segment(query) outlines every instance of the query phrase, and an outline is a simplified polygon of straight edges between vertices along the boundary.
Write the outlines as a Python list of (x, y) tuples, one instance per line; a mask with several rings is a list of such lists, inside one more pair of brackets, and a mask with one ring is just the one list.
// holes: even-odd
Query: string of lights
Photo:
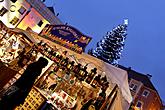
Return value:
[(124, 20), (124, 23), (112, 29), (112, 31), (108, 32), (107, 33), (103, 38), (102, 40), (97, 43), (97, 45), (96, 49), (93, 49), (90, 54), (98, 58), (103, 60), (104, 61), (116, 66), (118, 65), (118, 62), (121, 56), (121, 52), (123, 51), (123, 48), (125, 44), (125, 40), (127, 35), (126, 31), (127, 33), (128, 20)]

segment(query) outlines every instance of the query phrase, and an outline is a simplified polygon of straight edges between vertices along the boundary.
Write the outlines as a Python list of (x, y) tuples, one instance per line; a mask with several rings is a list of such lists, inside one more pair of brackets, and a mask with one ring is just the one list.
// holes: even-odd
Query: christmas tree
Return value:
[(123, 50), (124, 44), (125, 38), (126, 40), (126, 35), (127, 35), (126, 33), (128, 24), (128, 20), (124, 20), (124, 23), (120, 25), (119, 25), (115, 28), (112, 29), (112, 31), (108, 32), (107, 33), (103, 38), (102, 40), (97, 43), (97, 45), (96, 49), (92, 49), (88, 51), (88, 53), (104, 61), (113, 65), (118, 65), (118, 60), (120, 59), (122, 50)]

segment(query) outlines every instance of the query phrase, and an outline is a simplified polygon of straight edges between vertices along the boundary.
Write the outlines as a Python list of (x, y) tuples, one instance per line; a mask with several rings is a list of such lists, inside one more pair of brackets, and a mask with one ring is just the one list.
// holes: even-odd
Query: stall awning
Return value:
[(30, 40), (31, 43), (36, 43), (36, 40), (28, 33), (29, 32), (18, 28), (11, 28), (10, 30), (14, 32), (16, 32), (22, 34), (29, 40)]
[(66, 50), (68, 52), (66, 56), (70, 58), (68, 59), (75, 61), (77, 63), (82, 63), (80, 64), (84, 65), (88, 64), (88, 66), (87, 70), (92, 70), (90, 69), (96, 67), (97, 69), (103, 73), (105, 73), (108, 79), (108, 81), (114, 84), (117, 84), (121, 93), (120, 95), (118, 92), (118, 100), (117, 98), (115, 102), (116, 108), (118, 105), (120, 101), (122, 107), (121, 108), (120, 110), (124, 110), (129, 108), (129, 106), (132, 101), (132, 96), (129, 89), (128, 78), (127, 72), (126, 71), (119, 68), (113, 66), (103, 61), (85, 53), (79, 54), (64, 47), (60, 46), (59, 45), (52, 42), (43, 38), (38, 37), (38, 39), (42, 40), (41, 39), (50, 44), (50, 46), (56, 45), (56, 46), (61, 53)]
[(80, 55), (81, 54), (77, 54), (73, 53), (75, 54), (69, 56), (73, 57), (72, 58), (78, 61), (83, 64), (84, 63), (88, 64), (88, 67), (92, 66), (91, 67), (91, 68), (96, 67), (101, 71), (105, 73), (109, 81), (110, 82), (118, 85), (119, 88), (121, 92), (122, 104), (122, 108), (127, 108), (128, 110), (129, 105), (132, 101), (132, 96), (130, 92), (128, 81), (128, 76), (126, 71), (119, 68), (113, 66), (109, 64), (104, 62), (104, 61), (98, 59), (85, 53), (84, 53)]

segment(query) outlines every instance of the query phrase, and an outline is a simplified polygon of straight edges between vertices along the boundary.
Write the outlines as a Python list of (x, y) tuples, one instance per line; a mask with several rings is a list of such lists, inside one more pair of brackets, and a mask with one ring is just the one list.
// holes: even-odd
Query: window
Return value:
[(9, 11), (4, 7), (2, 7), (0, 11), (0, 16), (2, 16)]
[(9, 0), (14, 3), (18, 0)]
[(13, 12), (15, 11), (16, 7), (15, 5), (11, 5), (10, 7), (10, 11)]
[(22, 5), (18, 11), (22, 16), (26, 10)]
[(41, 19), (38, 24), (39, 27), (41, 27), (43, 23), (43, 21)]
[(132, 83), (130, 86), (130, 89), (134, 91), (138, 90), (137, 89), (137, 85)]
[(142, 106), (143, 106), (141, 101), (138, 101), (136, 105), (136, 107), (140, 109), (141, 110), (142, 110)]
[(14, 25), (20, 20), (16, 17), (15, 17), (9, 22), (13, 25)]
[(148, 96), (150, 92), (148, 90), (144, 90), (142, 94), (142, 96), (147, 97)]

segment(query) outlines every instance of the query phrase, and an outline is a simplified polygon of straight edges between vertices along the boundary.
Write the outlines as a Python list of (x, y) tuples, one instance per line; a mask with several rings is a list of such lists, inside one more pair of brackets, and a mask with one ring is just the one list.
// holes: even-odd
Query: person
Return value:
[(23, 61), (25, 59), (26, 55), (25, 56), (26, 50), (24, 47), (23, 50), (20, 52), (19, 57), (19, 61), (17, 62), (18, 66), (23, 67), (24, 66)]
[(96, 100), (94, 104), (96, 110), (99, 110), (103, 104), (106, 98), (106, 91), (104, 90), (103, 89), (101, 93), (99, 93), (99, 95)]
[(10, 86), (4, 94), (0, 101), (0, 110), (13, 110), (16, 106), (20, 106), (19, 105), (24, 103), (25, 99), (33, 86), (34, 83), (37, 77), (41, 74), (42, 70), (46, 65), (47, 67), (48, 61), (48, 60), (42, 57), (40, 57), (38, 61), (33, 63), (29, 64), (24, 72), (20, 78), (11, 86)]
[(92, 98), (86, 102), (81, 108), (81, 110), (88, 110), (88, 109), (91, 104), (92, 106), (95, 100), (95, 97), (93, 100)]

